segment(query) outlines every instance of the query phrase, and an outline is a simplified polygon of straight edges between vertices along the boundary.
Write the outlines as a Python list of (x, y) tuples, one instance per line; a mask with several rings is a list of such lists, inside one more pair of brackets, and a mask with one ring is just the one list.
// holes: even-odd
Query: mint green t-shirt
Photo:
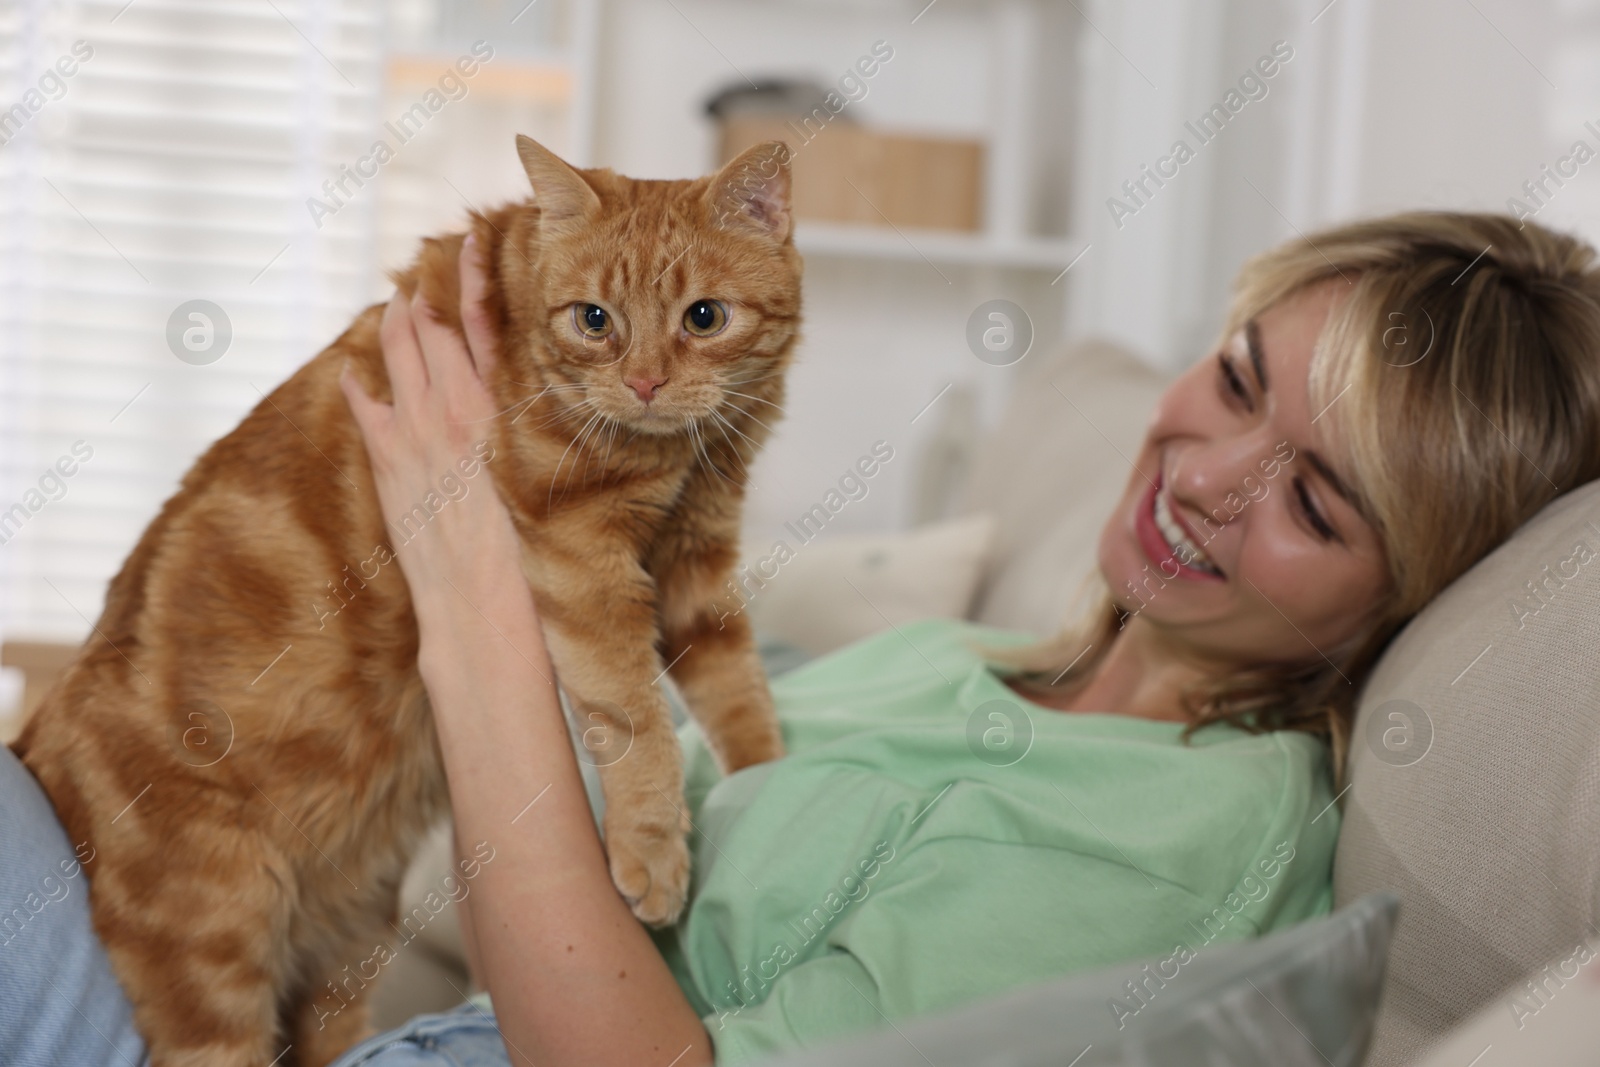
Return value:
[(693, 722), (680, 729), (693, 825), (691, 901), (678, 924), (655, 935), (664, 956), (707, 1027), (721, 1064), (744, 1062), (1098, 965), (1202, 950), (1212, 940), (1239, 940), (1326, 913), (1331, 906), (1330, 867), (1338, 826), (1323, 743), (1296, 732), (1255, 735), (1216, 724), (1183, 741), (1181, 724), (1121, 716), (1057, 711), (1030, 703), (1007, 688), (968, 643), (1016, 644), (1028, 637), (956, 621), (929, 620), (863, 640), (775, 679), (772, 688), (789, 756), (723, 778)]

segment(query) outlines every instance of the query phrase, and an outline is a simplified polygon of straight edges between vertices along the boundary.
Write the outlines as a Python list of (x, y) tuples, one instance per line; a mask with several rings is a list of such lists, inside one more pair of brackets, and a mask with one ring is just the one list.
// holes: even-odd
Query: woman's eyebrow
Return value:
[(1266, 392), (1268, 385), (1258, 323), (1253, 319), (1245, 324), (1245, 333), (1249, 358), (1261, 391)]

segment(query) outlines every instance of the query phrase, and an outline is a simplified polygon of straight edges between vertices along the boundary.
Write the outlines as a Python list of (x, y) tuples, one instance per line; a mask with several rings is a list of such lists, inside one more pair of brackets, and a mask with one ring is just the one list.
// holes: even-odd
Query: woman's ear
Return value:
[(722, 225), (731, 229), (743, 229), (784, 243), (790, 238), (792, 229), (790, 204), (791, 184), (789, 167), (791, 152), (783, 141), (770, 141), (750, 147), (729, 162), (711, 179), (706, 195), (706, 201), (713, 217)]
[(576, 170), (531, 138), (519, 134), (516, 139), (518, 153), (534, 190), (535, 201), (541, 212), (540, 221), (541, 230), (546, 233), (577, 226), (593, 217), (600, 209), (601, 202), (594, 190)]

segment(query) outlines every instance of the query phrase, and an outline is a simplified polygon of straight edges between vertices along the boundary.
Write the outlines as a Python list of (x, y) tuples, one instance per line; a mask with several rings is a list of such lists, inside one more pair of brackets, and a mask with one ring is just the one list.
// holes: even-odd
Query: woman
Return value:
[[(1221, 345), (1165, 391), (1099, 546), (1102, 598), (1079, 626), (1043, 645), (961, 623), (932, 621), (886, 633), (787, 674), (773, 684), (790, 756), (721, 780), (693, 726), (683, 728), (697, 870), (689, 908), (676, 927), (652, 936), (615, 893), (554, 688), (536, 610), (518, 574), (520, 546), (495, 494), (472, 493), (399, 554), (421, 620), (421, 662), (449, 775), (457, 841), (494, 847), (474, 881), (463, 932), (495, 1012), (480, 1001), (369, 1041), (339, 1062), (383, 1066), (477, 1062), (683, 1065), (741, 1061), (1097, 964), (1159, 954), (1180, 966), (1213, 940), (1248, 937), (1326, 912), (1337, 819), (1334, 787), (1361, 682), (1391, 637), (1424, 604), (1555, 496), (1600, 475), (1600, 267), (1587, 244), (1503, 217), (1425, 213), (1362, 222), (1289, 243), (1245, 265)], [(402, 513), (471, 442), (473, 422), (495, 415), (479, 377), (495, 346), (475, 303), (482, 281), (469, 254), (462, 261), (466, 345), (419, 308), (392, 303), (383, 330), (394, 408), (344, 386), (366, 438), (386, 512)], [(1131, 995), (1110, 1007), (1130, 1026), (1145, 1001)]]

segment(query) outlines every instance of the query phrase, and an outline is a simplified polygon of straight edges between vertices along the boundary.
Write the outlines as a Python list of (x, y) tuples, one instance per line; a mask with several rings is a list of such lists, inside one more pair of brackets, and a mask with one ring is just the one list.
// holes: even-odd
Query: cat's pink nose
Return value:
[(643, 402), (648, 403), (652, 400), (658, 388), (668, 380), (664, 377), (641, 377), (624, 378), (625, 384), (632, 388)]

